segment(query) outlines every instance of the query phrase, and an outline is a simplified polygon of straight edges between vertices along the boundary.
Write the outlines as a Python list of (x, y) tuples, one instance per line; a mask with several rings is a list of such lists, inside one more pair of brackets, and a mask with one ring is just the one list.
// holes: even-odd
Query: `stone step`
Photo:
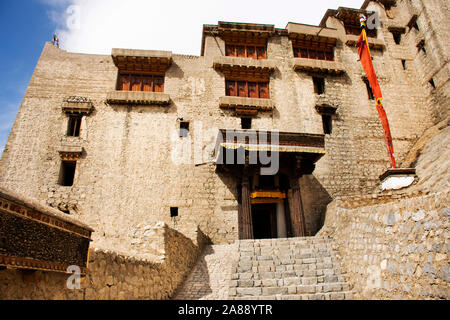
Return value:
[(229, 300), (349, 300), (353, 299), (353, 291), (343, 291), (341, 292), (320, 293), (312, 294), (298, 294), (276, 295), (269, 295), (265, 296), (263, 295), (255, 297), (250, 296), (242, 297), (230, 297)]
[(279, 279), (261, 279), (230, 280), (230, 287), (260, 287), (281, 286), (304, 285), (322, 284), (339, 283), (343, 283), (348, 281), (347, 277), (342, 275), (337, 276), (332, 276), (310, 277), (290, 277)]
[(346, 271), (341, 268), (312, 269), (307, 268), (307, 269), (301, 266), (293, 266), (294, 270), (272, 271), (267, 271), (253, 270), (242, 272), (233, 272), (231, 275), (231, 280), (235, 280), (242, 279), (240, 280), (253, 279), (279, 279), (289, 277), (310, 277), (314, 276), (318, 277), (321, 276), (332, 276), (334, 275), (338, 276), (342, 275), (346, 275)]
[(251, 264), (254, 266), (263, 265), (290, 265), (325, 263), (341, 263), (340, 259), (336, 257), (312, 257), (309, 254), (308, 257), (304, 256), (286, 256), (282, 257), (272, 256), (248, 256), (240, 257), (240, 260), (236, 264), (237, 267)]
[(230, 287), (229, 294), (230, 297), (235, 296), (267, 296), (281, 294), (279, 295), (306, 294), (326, 293), (335, 292), (350, 291), (351, 289), (350, 285), (345, 282), (338, 282), (336, 283), (322, 284), (300, 285), (281, 286), (273, 285), (275, 286), (261, 287), (240, 287), (234, 288)]
[(253, 273), (290, 273), (302, 271), (309, 271), (320, 270), (316, 275), (329, 275), (345, 273), (345, 271), (340, 265), (336, 264), (292, 264), (290, 265), (264, 266), (241, 266), (236, 268), (232, 268), (232, 274)]

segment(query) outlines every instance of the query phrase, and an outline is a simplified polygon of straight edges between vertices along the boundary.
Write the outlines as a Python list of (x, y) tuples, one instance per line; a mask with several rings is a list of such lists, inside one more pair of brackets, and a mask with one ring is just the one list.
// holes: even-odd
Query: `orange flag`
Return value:
[(377, 110), (384, 129), (386, 147), (387, 149), (390, 162), (392, 168), (396, 168), (393, 145), (392, 140), (390, 129), (387, 117), (384, 109), (381, 103), (382, 97), (381, 89), (374, 69), (368, 41), (367, 37), (366, 30), (363, 28), (357, 44), (358, 49), (358, 53), (360, 60), (369, 82), (376, 100), (377, 102)]

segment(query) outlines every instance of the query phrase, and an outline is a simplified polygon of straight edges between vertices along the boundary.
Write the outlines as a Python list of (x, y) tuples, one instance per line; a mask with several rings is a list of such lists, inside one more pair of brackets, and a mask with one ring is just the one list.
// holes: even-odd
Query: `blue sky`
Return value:
[(0, 3), (0, 31), (2, 29), (0, 57), (0, 150), (1, 153), (5, 143), (23, 97), (45, 42), (51, 40), (52, 32), (56, 28), (47, 15), (47, 7), (41, 2), (32, 0), (26, 1), (2, 0)]
[(275, 5), (273, 0), (125, 0), (0, 0), (0, 31), (2, 29), (0, 58), (0, 153), (2, 152), (18, 110), (45, 42), (51, 41), (53, 33), (57, 33), (60, 39), (62, 49), (73, 52), (110, 54), (112, 47), (121, 48), (168, 50), (174, 53), (200, 55), (201, 32), (203, 24), (215, 24), (219, 21), (249, 22), (273, 24), (279, 28), (284, 28), (289, 21), (317, 25), (328, 8), (347, 7), (360, 8), (364, 0), (317, 0), (313, 1), (287, 0), (277, 0)]

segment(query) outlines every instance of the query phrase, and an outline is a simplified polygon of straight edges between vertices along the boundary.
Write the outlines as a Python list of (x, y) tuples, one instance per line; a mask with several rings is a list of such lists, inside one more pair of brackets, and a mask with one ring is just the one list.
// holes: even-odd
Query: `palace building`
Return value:
[[(448, 1), (367, 0), (360, 9), (340, 8), (327, 11), (318, 27), (290, 21), (283, 29), (273, 25), (219, 21), (216, 25), (203, 25), (200, 56), (183, 55), (166, 51), (114, 48), (110, 55), (84, 54), (67, 52), (49, 43), (45, 44), (14, 124), (0, 162), (0, 186), (61, 212), (62, 218), (73, 219), (93, 229), (91, 247), (121, 252), (138, 257), (154, 255), (158, 248), (148, 242), (149, 226), (160, 222), (195, 242), (201, 232), (205, 243), (222, 246), (253, 240), (311, 238), (323, 235), (334, 226), (337, 240), (339, 220), (329, 210), (341, 204), (348, 210), (357, 210), (359, 200), (364, 207), (405, 199), (448, 191), (448, 171), (422, 146), (440, 133), (439, 141), (448, 141), (449, 78)], [(383, 127), (378, 116), (373, 93), (358, 57), (356, 44), (361, 31), (359, 18), (363, 14), (369, 18), (368, 40), (392, 133), (395, 156), (401, 167), (416, 167), (416, 182), (407, 189), (387, 192), (380, 189), (380, 177), (390, 166), (385, 147)], [(168, 298), (173, 292), (175, 285), (169, 291), (153, 298)], [(367, 245), (389, 245), (366, 240)], [(444, 149), (434, 150), (448, 159)], [(340, 246), (350, 245), (342, 236)], [(441, 287), (448, 289), (448, 275)], [(375, 231), (370, 227), (360, 235)], [(359, 224), (348, 219), (348, 226)]]

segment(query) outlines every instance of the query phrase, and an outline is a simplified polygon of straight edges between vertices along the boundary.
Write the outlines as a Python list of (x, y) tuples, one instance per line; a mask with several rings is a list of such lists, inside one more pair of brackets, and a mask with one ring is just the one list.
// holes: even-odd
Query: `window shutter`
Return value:
[(237, 57), (243, 57), (247, 56), (245, 54), (245, 46), (236, 46)]
[(257, 47), (257, 59), (266, 59), (266, 47)]
[(248, 96), (246, 88), (247, 86), (246, 87), (246, 82), (242, 81), (238, 81), (238, 96), (241, 97), (246, 97)]
[(153, 77), (154, 85), (154, 92), (164, 92), (164, 76), (155, 76)]
[(258, 93), (257, 84), (256, 82), (249, 82), (248, 85), (249, 97), (252, 98), (257, 98), (259, 97)]
[(247, 57), (250, 58), (257, 59), (256, 48), (252, 46), (248, 46), (247, 49)]
[(259, 98), (263, 98), (268, 99), (269, 97), (269, 92), (268, 83), (264, 82), (260, 82), (262, 83), (259, 83)]
[(226, 95), (229, 96), (237, 96), (236, 91), (236, 82), (234, 81), (227, 80), (226, 83)]
[(226, 45), (226, 56), (228, 56), (235, 57), (236, 55), (236, 51), (235, 51), (236, 49), (234, 45)]
[(131, 91), (141, 91), (141, 83), (142, 85), (141, 77), (135, 75), (131, 75)]
[(147, 91), (149, 92), (153, 91), (153, 81), (152, 76), (144, 76), (142, 80), (142, 89), (143, 91)]
[(128, 91), (130, 90), (130, 78), (129, 80), (130, 75), (126, 75), (122, 74), (119, 76), (117, 87), (117, 90)]

